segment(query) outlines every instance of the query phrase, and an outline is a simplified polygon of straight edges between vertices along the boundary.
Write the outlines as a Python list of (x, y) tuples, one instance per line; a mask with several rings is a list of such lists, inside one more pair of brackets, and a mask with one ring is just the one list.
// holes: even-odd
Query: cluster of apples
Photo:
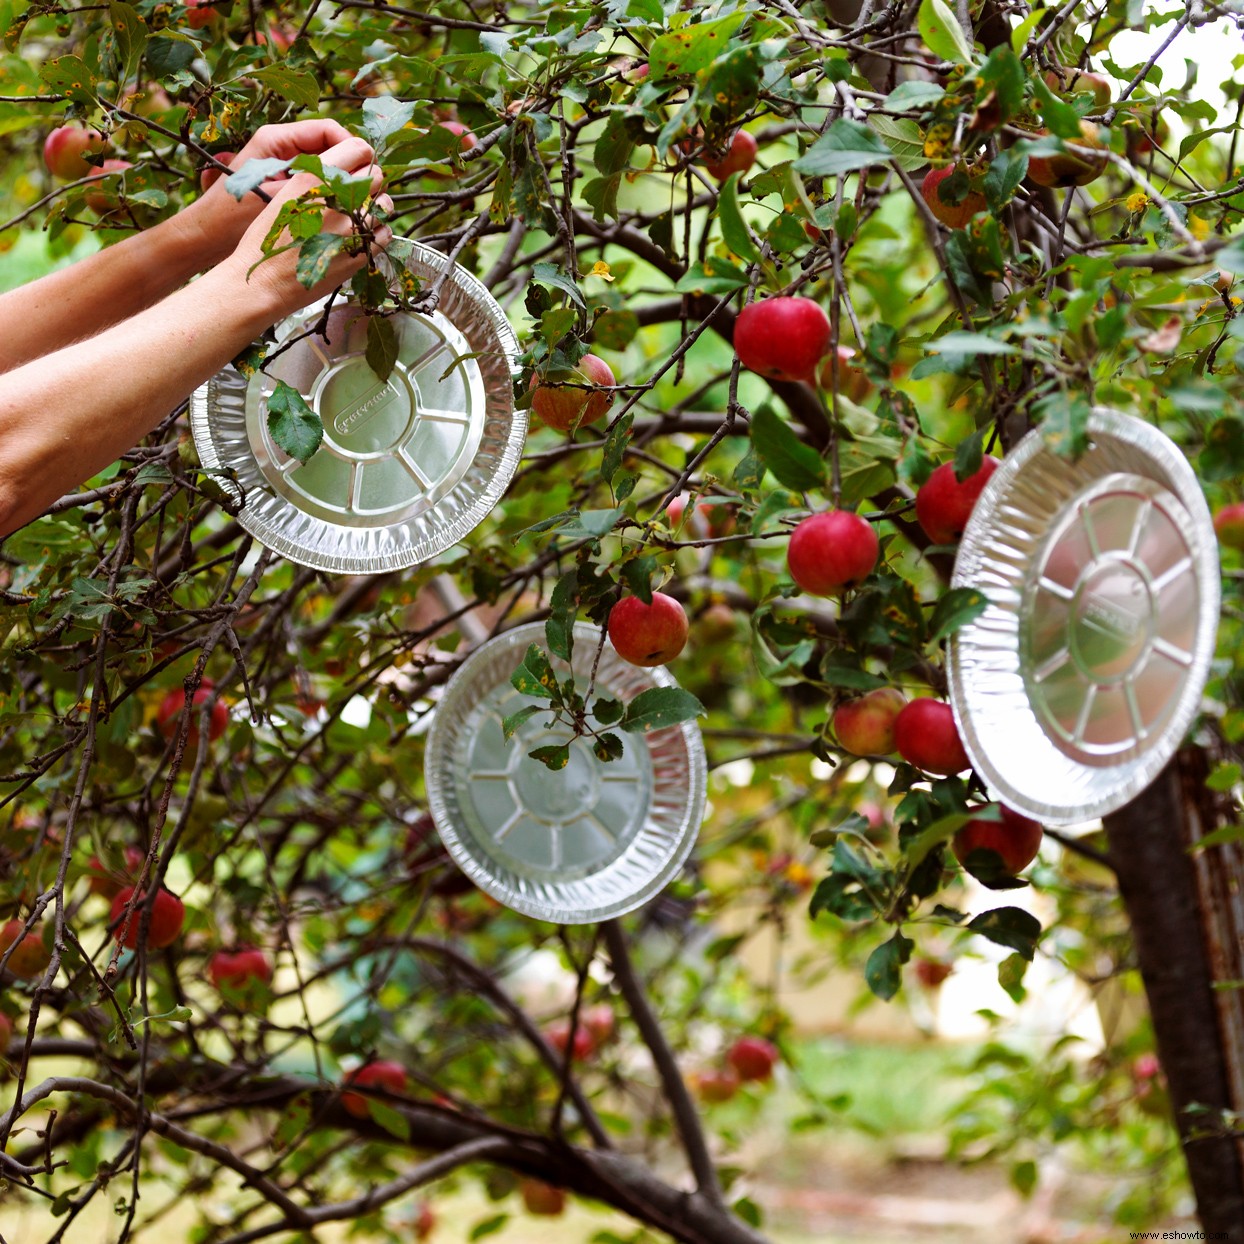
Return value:
[[(46, 167), (58, 179), (73, 181), (92, 176), (101, 181), (133, 167), (130, 161), (114, 157), (106, 158), (95, 164), (88, 162), (87, 155), (100, 156), (107, 148), (107, 141), (101, 133), (78, 125), (65, 125), (53, 129), (45, 141), (43, 154)], [(104, 215), (116, 206), (115, 196), (102, 187), (92, 187), (85, 192), (86, 204), (99, 215)]]
[(772, 1080), (775, 1067), (780, 1060), (780, 1054), (776, 1046), (765, 1038), (752, 1035), (745, 1035), (737, 1039), (728, 1049), (722, 1066), (700, 1072), (695, 1078), (695, 1088), (701, 1100), (711, 1103), (720, 1103), (732, 1099), (744, 1083), (767, 1083)]

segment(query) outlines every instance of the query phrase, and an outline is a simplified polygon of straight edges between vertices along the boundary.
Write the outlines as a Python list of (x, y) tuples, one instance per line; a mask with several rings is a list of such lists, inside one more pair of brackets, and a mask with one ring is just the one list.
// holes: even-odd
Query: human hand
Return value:
[[(217, 169), (207, 169), (202, 177), (203, 195), (174, 218), (198, 254), (200, 270), (214, 265), (233, 253), (244, 234), (266, 206), (258, 194), (248, 193), (239, 201), (225, 187), (223, 174)], [(330, 149), (340, 152), (331, 162), (354, 171), (370, 163), (374, 155), (369, 145), (354, 136), (338, 122), (327, 119), (312, 119), (293, 123), (262, 126), (238, 153), (223, 153), (217, 158), (237, 171), (250, 159), (290, 160), (304, 154), (319, 155), (327, 161)], [(270, 197), (286, 184), (287, 178), (283, 175), (262, 185), (261, 190)], [(348, 144), (343, 157), (356, 162), (348, 166), (341, 163), (341, 148)]]
[[(367, 254), (361, 247), (353, 254), (343, 249), (332, 256), (319, 279), (309, 288), (298, 279), (298, 251), (286, 232), (273, 248), (268, 236), (278, 223), (282, 210), (291, 200), (311, 195), (324, 184), (315, 174), (302, 172), (264, 184), (272, 199), (251, 221), (226, 264), (247, 284), (247, 296), (264, 300), (274, 321), (318, 299), (346, 281), (367, 262)], [(372, 162), (372, 149), (365, 141), (347, 134), (347, 138), (319, 154), (323, 165), (335, 167), (352, 174), (370, 174), (372, 203), (386, 212), (392, 210), (392, 199), (378, 193), (382, 183), (381, 169)], [(355, 221), (340, 211), (323, 209), (319, 233), (348, 237), (356, 231)], [(374, 219), (368, 216), (374, 232), (370, 244), (373, 253), (386, 246), (393, 233), (387, 226), (376, 227)], [(243, 158), (241, 154), (233, 161), (233, 167), (240, 167)]]

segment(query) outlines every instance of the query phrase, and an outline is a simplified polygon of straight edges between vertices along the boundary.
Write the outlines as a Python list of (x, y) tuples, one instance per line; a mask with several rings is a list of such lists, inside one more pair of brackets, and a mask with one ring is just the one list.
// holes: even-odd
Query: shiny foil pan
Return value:
[[(563, 744), (572, 737), (568, 728), (547, 725), (551, 715), (543, 711), (528, 719), (507, 744), (501, 720), (536, 701), (517, 692), (509, 682), (531, 643), (545, 644), (542, 622), (516, 628), (480, 646), (451, 678), (434, 713), (424, 758), (428, 804), (442, 840), (455, 861), (477, 886), (507, 906), (532, 917), (564, 924), (593, 922), (625, 914), (657, 895), (678, 873), (694, 844), (705, 810), (707, 766), (699, 729), (692, 721), (641, 735), (617, 731), (625, 751), (619, 760), (600, 762), (585, 738), (572, 742), (567, 767), (553, 772), (527, 754), (537, 746)], [(677, 685), (665, 669), (643, 669), (623, 661), (606, 642), (596, 674), (594, 694), (627, 702), (645, 689)], [(600, 635), (598, 628), (581, 622), (574, 627), (573, 671), (581, 693), (587, 688)], [(567, 664), (553, 658), (553, 669), (564, 678)]]
[[(338, 298), (322, 332), (314, 331), (325, 309), (322, 301), (295, 314), (276, 327), (277, 344), (290, 346), (249, 381), (230, 365), (192, 395), (190, 410), (193, 435), (202, 465), (231, 473), (216, 480), (244, 498), (239, 523), (267, 547), (298, 563), (329, 572), (369, 574), (405, 568), (427, 561), (460, 541), (493, 510), (515, 472), (526, 434), (526, 413), (514, 410), (512, 384), (518, 344), (501, 308), (476, 278), (456, 264), (450, 266), (434, 313), (393, 315), (399, 355), (388, 381), (381, 383), (366, 361), (367, 317), (362, 309)], [(305, 465), (286, 455), (273, 442), (267, 428), (267, 397), (280, 379), (300, 392), (324, 423), (324, 442)], [(410, 270), (428, 286), (445, 271), (447, 257), (414, 241), (398, 239)]]
[(1211, 516), (1196, 478), (1179, 447), (1141, 419), (1096, 407), (1089, 422), (1091, 448), (1075, 463), (1047, 449), (1039, 429), (1027, 435), (992, 475), (971, 516), (958, 552), (952, 586), (980, 589), (990, 601), (986, 612), (953, 636), (948, 655), (951, 704), (973, 766), (997, 798), (1023, 813), (1057, 827), (1095, 819), (1124, 805), (1154, 780), (1180, 744), (1199, 707), (1214, 650), (1220, 602), (1218, 551)]

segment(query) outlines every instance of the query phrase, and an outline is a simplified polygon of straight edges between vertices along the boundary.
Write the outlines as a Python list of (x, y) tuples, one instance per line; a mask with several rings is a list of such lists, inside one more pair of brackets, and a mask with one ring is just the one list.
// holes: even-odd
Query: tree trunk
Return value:
[(1244, 851), (1235, 843), (1190, 852), (1189, 848), (1231, 818), (1230, 806), (1204, 786), (1210, 763), (1206, 751), (1189, 748), (1179, 753), (1152, 786), (1126, 807), (1104, 818), (1110, 855), (1132, 927), (1133, 940), (1150, 1007), (1160, 1060), (1168, 1080), (1169, 1091), (1202, 1227), (1230, 1241), (1244, 1241), (1244, 1150), (1222, 1113), (1244, 1110), (1244, 990), (1227, 984), (1244, 980)]

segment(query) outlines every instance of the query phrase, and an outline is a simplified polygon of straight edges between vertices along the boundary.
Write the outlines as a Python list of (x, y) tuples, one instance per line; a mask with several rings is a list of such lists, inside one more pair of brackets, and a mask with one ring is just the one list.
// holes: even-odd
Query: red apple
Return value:
[[(157, 893), (152, 912), (147, 941), (149, 949), (161, 949), (169, 946), (178, 938), (184, 925), (185, 909), (180, 899), (164, 888)], [(109, 922), (116, 926), (115, 937), (126, 948), (133, 949), (137, 947), (142, 924), (143, 909), (147, 899), (147, 891), (140, 892), (130, 915), (122, 923), (124, 910), (135, 892), (134, 886), (126, 886), (114, 897)]]
[(581, 1015), (581, 1023), (588, 1033), (595, 1049), (598, 1049), (608, 1043), (614, 1035), (616, 1024), (616, 1015), (611, 1005), (603, 1003), (585, 1009)]
[(758, 145), (754, 136), (743, 129), (734, 133), (726, 152), (720, 160), (703, 159), (703, 167), (717, 182), (724, 182), (733, 172), (744, 173), (753, 165), (757, 154)]
[(962, 228), (979, 212), (987, 210), (987, 204), (983, 194), (971, 189), (960, 203), (951, 203), (942, 198), (939, 189), (942, 183), (956, 171), (952, 165), (939, 169), (931, 169), (924, 178), (921, 187), (921, 194), (936, 219), (950, 228)]
[(583, 355), (576, 369), (562, 372), (551, 372), (540, 379), (533, 375), (531, 383), (532, 394), (531, 410), (545, 425), (567, 433), (578, 426), (594, 423), (605, 415), (613, 400), (612, 388), (617, 382), (607, 362), (592, 354)]
[[(545, 1039), (565, 1060), (567, 1056), (567, 1050), (571, 1048), (571, 1027), (568, 1019), (556, 1021), (548, 1026), (544, 1032)], [(581, 1061), (587, 1059), (594, 1051), (595, 1047), (592, 1035), (582, 1020), (574, 1030), (573, 1047), (570, 1055), (571, 1061)]]
[(21, 979), (31, 980), (41, 976), (51, 962), (51, 950), (45, 943), (37, 927), (23, 935), (24, 921), (13, 918), (0, 929), (0, 955), (8, 951), (10, 947), (17, 943), (6, 966), (9, 973)]
[(831, 596), (862, 582), (875, 568), (879, 553), (879, 540), (872, 526), (858, 515), (847, 511), (832, 510), (804, 518), (792, 532), (787, 550), (787, 567), (794, 581), (803, 591), (820, 596)]
[(902, 709), (894, 723), (896, 749), (905, 761), (928, 773), (944, 776), (955, 774), (969, 767), (970, 761), (959, 736), (950, 705), (930, 698), (917, 698)]
[[(345, 1084), (361, 1088), (377, 1089), (395, 1095), (402, 1095), (408, 1092), (409, 1079), (405, 1068), (399, 1063), (389, 1060), (376, 1060), (363, 1065), (346, 1076)], [(341, 1100), (344, 1108), (355, 1117), (365, 1119), (369, 1117), (368, 1098), (360, 1093), (343, 1092)]]
[(1244, 502), (1230, 503), (1218, 510), (1214, 517), (1213, 523), (1219, 541), (1223, 546), (1238, 549), (1244, 549)]
[[(116, 875), (105, 868), (98, 856), (92, 856), (88, 862), (87, 871), (89, 879), (88, 886), (89, 892), (112, 899), (125, 883), (116, 879)], [(123, 876), (131, 880), (139, 876), (145, 857), (145, 852), (140, 848), (131, 844), (123, 848), (124, 871)]]
[(738, 1039), (727, 1052), (726, 1059), (741, 1081), (768, 1081), (780, 1057), (777, 1047), (763, 1037), (745, 1036)]
[(1123, 118), (1127, 155), (1130, 160), (1137, 161), (1148, 155), (1157, 147), (1164, 147), (1168, 144), (1170, 136), (1169, 126), (1164, 118), (1155, 114), (1147, 118), (1132, 116)]
[(1042, 827), (1036, 822), (1003, 805), (999, 805), (1001, 820), (971, 819), (956, 833), (953, 842), (953, 850), (960, 863), (965, 863), (971, 853), (979, 849), (991, 851), (997, 854), (1006, 873), (1016, 875), (1031, 863), (1038, 853), (1043, 835)]
[(711, 1069), (700, 1073), (696, 1078), (695, 1085), (697, 1093), (701, 1100), (710, 1103), (721, 1103), (731, 1099), (738, 1093), (741, 1083), (738, 1073), (728, 1067), (721, 1069)]
[(98, 185), (94, 184), (83, 192), (86, 205), (98, 215), (105, 215), (117, 206), (119, 188), (116, 175), (132, 167), (131, 162), (121, 159), (105, 159), (99, 169)]
[[(1030, 156), (1027, 176), (1038, 185), (1054, 188), (1085, 185), (1094, 180), (1103, 173), (1108, 163), (1106, 155), (1078, 154), (1071, 150), (1050, 156)], [(1096, 126), (1083, 120), (1079, 138), (1064, 140), (1074, 146), (1106, 150), (1106, 145), (1101, 140)], [(1039, 130), (1037, 137), (1048, 137), (1048, 130)]]
[(87, 152), (98, 153), (103, 151), (105, 144), (103, 135), (76, 125), (65, 125), (55, 128), (48, 136), (44, 145), (44, 158), (46, 166), (53, 175), (64, 180), (76, 180), (91, 174), (95, 170), (82, 156)]
[(833, 714), (833, 729), (841, 748), (856, 756), (887, 756), (895, 751), (894, 723), (907, 702), (906, 697), (895, 688), (881, 688), (838, 705)]
[(273, 24), (268, 32), (256, 31), (255, 38), (257, 45), (263, 46), (269, 43), (277, 50), (282, 53), (287, 52), (297, 38), (297, 30), (283, 24)]
[(429, 1239), (437, 1223), (436, 1215), (431, 1205), (427, 1201), (422, 1201), (416, 1206), (412, 1224), (415, 1241), (424, 1241)]
[(213, 986), (229, 998), (248, 1003), (261, 997), (271, 981), (273, 973), (272, 965), (262, 951), (253, 947), (241, 947), (233, 951), (219, 950), (212, 955), (207, 966), (207, 975)]
[[(180, 688), (169, 691), (162, 701), (157, 714), (156, 721), (161, 734), (167, 739), (174, 738), (179, 728), (181, 715), (185, 704), (185, 690)], [(198, 724), (200, 706), (211, 697), (214, 687), (213, 683), (204, 678), (193, 696), (189, 732), (186, 745), (191, 749), (198, 748)], [(209, 723), (209, 741), (214, 741), (222, 735), (227, 727), (229, 719), (228, 705), (222, 699), (217, 699), (210, 712)]]
[(183, 0), (187, 10), (186, 19), (187, 23), (191, 28), (200, 29), (209, 25), (217, 15), (217, 10), (213, 4), (206, 3), (205, 0)]
[(1057, 66), (1045, 72), (1044, 81), (1052, 91), (1062, 94), (1073, 94), (1085, 93), (1093, 95), (1097, 110), (1102, 110), (1108, 107), (1112, 101), (1112, 88), (1110, 82), (1103, 76), (1093, 71)]
[(955, 543), (961, 537), (977, 499), (998, 465), (997, 459), (985, 456), (979, 469), (962, 481), (957, 480), (953, 463), (945, 463), (935, 469), (917, 492), (915, 508), (917, 518), (925, 533), (934, 544), (945, 545)]
[(11, 1019), (4, 1013), (0, 1011), (0, 1059), (4, 1058), (6, 1054), (8, 1046), (12, 1039), (13, 1035), (13, 1025)]
[(831, 324), (822, 306), (808, 297), (775, 296), (750, 303), (737, 315), (732, 343), (742, 365), (752, 371), (773, 379), (796, 381), (811, 381), (817, 365), (830, 347)]
[(456, 120), (442, 120), (437, 123), (439, 127), (447, 130), (460, 138), (460, 149), (466, 151), (478, 145), (478, 139), (466, 125)]
[[(851, 346), (839, 345), (836, 350), (838, 361), (837, 370), (837, 392), (857, 403), (863, 400), (872, 390), (872, 382), (866, 372), (852, 361), (856, 356), (856, 351)], [(817, 371), (817, 382), (824, 391), (834, 391), (834, 378), (833, 351), (821, 361)]]
[(538, 1216), (560, 1216), (565, 1210), (567, 1198), (564, 1190), (536, 1179), (526, 1177), (520, 1180), (519, 1187), (524, 1206), (530, 1214)]
[(688, 634), (688, 620), (682, 605), (675, 599), (661, 592), (652, 592), (652, 605), (647, 605), (637, 596), (626, 597), (613, 606), (608, 618), (608, 635), (618, 655), (632, 664), (649, 667), (665, 664), (679, 655), (685, 645)]
[(925, 989), (934, 990), (940, 987), (952, 972), (953, 965), (943, 960), (931, 959), (922, 957), (915, 960), (914, 969), (918, 981)]

